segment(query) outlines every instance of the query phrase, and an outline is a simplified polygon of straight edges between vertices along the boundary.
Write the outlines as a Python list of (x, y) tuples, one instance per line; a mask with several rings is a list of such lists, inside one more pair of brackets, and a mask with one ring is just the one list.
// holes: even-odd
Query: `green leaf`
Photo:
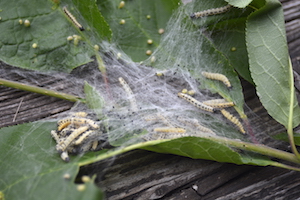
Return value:
[[(288, 142), (289, 140), (288, 135), (285, 131), (284, 133), (280, 133), (274, 136), (275, 139), (284, 141)], [(300, 146), (300, 133), (293, 133), (294, 141), (297, 146)]]
[[(5, 199), (41, 199), (41, 197), (47, 197), (47, 199), (99, 199), (101, 196), (101, 192), (92, 182), (85, 185), (86, 189), (82, 192), (78, 191), (74, 181), (79, 169), (78, 158), (72, 156), (72, 160), (69, 164), (62, 161), (55, 149), (55, 143), (50, 134), (50, 130), (56, 129), (56, 123), (50, 122), (37, 122), (26, 124), (3, 128), (1, 129), (0, 140), (0, 175), (1, 179), (0, 184), (0, 190), (4, 195)], [(63, 178), (68, 174), (71, 178)]]
[(270, 165), (299, 171), (300, 169), (288, 166), (271, 160), (267, 157), (249, 152), (234, 151), (234, 147), (239, 147), (242, 149), (247, 149), (254, 152), (256, 151), (266, 155), (274, 156), (278, 158), (285, 159), (289, 161), (297, 163), (299, 162), (296, 157), (292, 154), (274, 149), (264, 146), (241, 142), (237, 140), (232, 140), (222, 137), (206, 137), (202, 138), (198, 137), (185, 137), (181, 138), (162, 140), (157, 140), (139, 143), (128, 146), (123, 146), (94, 157), (87, 159), (80, 163), (81, 166), (89, 164), (136, 149), (143, 149), (161, 153), (174, 154), (189, 157), (195, 159), (204, 159), (230, 163), (266, 166)]
[(285, 27), (282, 8), (280, 2), (276, 0), (267, 0), (265, 6), (250, 15), (247, 24), (246, 36), (247, 48), (249, 55), (249, 59), (251, 75), (256, 85), (257, 93), (263, 105), (271, 116), (286, 127), (288, 126), (290, 104), (294, 106), (293, 127), (297, 126), (300, 121), (300, 109), (297, 103), (296, 97), (293, 97), (291, 102), (291, 89), (294, 90), (293, 80), (291, 71), (292, 67), (289, 63), (289, 57), (285, 31)]
[(231, 5), (235, 7), (242, 8), (244, 8), (250, 4), (253, 0), (224, 0), (227, 2)]
[(206, 138), (190, 137), (184, 137), (186, 138), (175, 139), (168, 141), (166, 141), (153, 145), (146, 146), (141, 148), (148, 150), (161, 153), (170, 153), (183, 156), (189, 157), (195, 159), (203, 159), (216, 161), (221, 162), (233, 163), (238, 164), (246, 164), (266, 166), (274, 161), (269, 160), (268, 158), (256, 155), (249, 156), (249, 154), (240, 154), (238, 153), (227, 145), (213, 141), (213, 139)]
[[(161, 35), (157, 32), (160, 28), (164, 29), (171, 15), (173, 10), (177, 8), (179, 4), (180, 0), (157, 0), (145, 1), (141, 0), (125, 1), (125, 5), (123, 8), (119, 8), (119, 0), (102, 0), (97, 2), (98, 6), (106, 20), (109, 24), (113, 32), (113, 41), (117, 43), (125, 53), (131, 57), (135, 61), (141, 61), (147, 59), (146, 51), (149, 50), (153, 51), (159, 44)], [(153, 41), (152, 45), (147, 43), (149, 39)], [(125, 24), (120, 24), (121, 19), (125, 20)]]
[(99, 11), (97, 6), (95, 0), (73, 0), (71, 1), (75, 4), (73, 5), (78, 9), (80, 13), (86, 21), (87, 24), (93, 29), (92, 32), (88, 32), (91, 34), (91, 38), (94, 37), (98, 37), (96, 41), (97, 42), (101, 41), (102, 40), (106, 40), (110, 41), (112, 36), (112, 33), (110, 28), (106, 21)]
[[(24, 1), (14, 1), (2, 0), (0, 4), (2, 10), (1, 14), (0, 29), (0, 46), (1, 50), (0, 55), (0, 59), (8, 64), (23, 68), (48, 71), (49, 70), (64, 71), (68, 72), (76, 67), (91, 61), (91, 56), (95, 54), (93, 46), (100, 43), (104, 37), (109, 39), (109, 30), (107, 25), (101, 17), (100, 13), (95, 10), (95, 3), (91, 1), (88, 2), (81, 8), (85, 13), (88, 6), (90, 12), (81, 14), (70, 1), (69, 5), (57, 5), (50, 1), (40, 1), (36, 0)], [(78, 29), (65, 14), (62, 9), (63, 6), (66, 6), (69, 11), (77, 20), (81, 24), (87, 29), (83, 32)], [(79, 35), (82, 38), (76, 46), (73, 41), (68, 41), (67, 36)], [(30, 21), (30, 26), (26, 27), (24, 24), (26, 19)], [(88, 20), (93, 20), (86, 23), (85, 18)], [(83, 5), (76, 1), (78, 6)], [(97, 33), (101, 27), (102, 31)], [(32, 47), (36, 43), (36, 48)], [(18, 6), (16, 13), (16, 5)], [(19, 23), (21, 19), (22, 24)]]

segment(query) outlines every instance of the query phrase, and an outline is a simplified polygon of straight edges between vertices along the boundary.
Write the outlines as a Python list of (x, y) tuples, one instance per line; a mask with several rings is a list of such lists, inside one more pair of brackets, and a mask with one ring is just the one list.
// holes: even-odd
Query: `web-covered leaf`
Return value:
[(1, 169), (0, 174), (1, 178), (0, 185), (0, 190), (4, 195), (4, 199), (39, 199), (42, 197), (46, 197), (49, 199), (97, 199), (101, 198), (101, 191), (92, 183), (85, 184), (85, 191), (78, 191), (74, 181), (79, 169), (78, 161), (79, 159), (74, 158), (72, 163), (66, 163), (61, 160), (55, 149), (55, 143), (50, 135), (50, 131), (56, 129), (56, 123), (50, 122), (37, 122), (9, 127), (1, 129), (0, 140), (0, 167)]
[[(289, 61), (289, 56), (285, 32), (285, 27), (282, 8), (280, 2), (276, 0), (268, 0), (265, 5), (255, 12), (250, 15), (247, 24), (246, 38), (249, 57), (250, 69), (252, 77), (256, 85), (257, 93), (263, 105), (271, 116), (286, 127), (288, 127), (289, 121), (293, 120), (292, 127), (299, 125), (300, 119), (300, 110), (296, 98), (293, 94), (294, 87), (292, 75), (292, 67)], [(293, 105), (293, 112), (294, 114), (290, 120), (290, 105)]]
[[(54, 3), (50, 1), (38, 1), (34, 0), (26, 1), (6, 1), (0, 1), (1, 12), (0, 31), (0, 44), (1, 50), (0, 55), (0, 59), (8, 64), (23, 68), (47, 71), (64, 71), (68, 72), (76, 67), (91, 61), (91, 57), (94, 53), (93, 45), (100, 43), (104, 39), (109, 39), (111, 34), (109, 27), (108, 27), (93, 1), (75, 1), (76, 5), (70, 1), (59, 4)], [(69, 11), (86, 30), (82, 32), (76, 27), (66, 15), (63, 10), (64, 5)], [(81, 38), (78, 42), (66, 40), (68, 37), (76, 35)], [(31, 24), (25, 23), (26, 19)]]
[[(153, 51), (159, 44), (161, 36), (158, 29), (164, 29), (173, 11), (179, 6), (180, 2), (179, 0), (157, 0), (145, 1), (141, 0), (125, 1), (125, 6), (120, 6), (120, 0), (102, 0), (97, 2), (98, 6), (106, 20), (109, 24), (113, 32), (113, 41), (117, 43), (126, 54), (130, 56), (133, 61), (142, 61), (149, 57), (146, 53), (147, 49)], [(153, 42), (148, 42), (149, 39)]]
[[(191, 19), (190, 15), (198, 10), (197, 9), (205, 10), (207, 8), (213, 8), (227, 5), (220, 1), (195, 1), (195, 3), (191, 3), (181, 7), (175, 16), (173, 16), (166, 30), (166, 33), (158, 49), (148, 61), (147, 64), (151, 64), (152, 66), (163, 70), (172, 67), (182, 68), (189, 71), (194, 78), (201, 83), (201, 89), (208, 89), (214, 93), (218, 93), (227, 100), (235, 103), (237, 110), (242, 117), (245, 117), (243, 109), (244, 101), (240, 81), (233, 67), (239, 63), (247, 60), (247, 56), (241, 57), (241, 61), (232, 61), (228, 55), (229, 53), (233, 54), (228, 47), (228, 43), (225, 48), (220, 48), (218, 38), (210, 29), (207, 25), (215, 20), (219, 21), (222, 16), (211, 16), (201, 19)], [(207, 79), (202, 74), (203, 71), (223, 74), (229, 79), (232, 85), (232, 89), (228, 89), (223, 83)], [(242, 54), (246, 55), (244, 50), (241, 50)]]

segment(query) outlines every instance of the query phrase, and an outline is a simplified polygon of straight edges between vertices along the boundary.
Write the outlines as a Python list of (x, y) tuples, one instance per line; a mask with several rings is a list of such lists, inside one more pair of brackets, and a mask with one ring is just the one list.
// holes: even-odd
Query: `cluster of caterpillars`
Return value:
[[(178, 95), (180, 98), (184, 99), (196, 107), (202, 110), (209, 112), (214, 112), (218, 110), (222, 113), (224, 117), (225, 117), (234, 124), (238, 128), (241, 133), (245, 134), (246, 132), (242, 124), (237, 117), (234, 116), (229, 112), (224, 109), (225, 108), (234, 106), (234, 102), (228, 102), (224, 99), (215, 99), (201, 102), (189, 95), (181, 92), (179, 92)], [(218, 73), (202, 72), (202, 75), (209, 79), (217, 80), (222, 82), (229, 88), (233, 87), (232, 86), (230, 82), (226, 76)]]
[(98, 124), (94, 121), (90, 119), (86, 118), (87, 113), (83, 112), (79, 112), (72, 114), (68, 117), (60, 120), (56, 123), (58, 124), (57, 130), (52, 130), (51, 135), (56, 142), (56, 149), (60, 154), (63, 161), (69, 162), (69, 153), (77, 154), (80, 153), (85, 152), (89, 150), (96, 150), (98, 143), (97, 137), (99, 136), (100, 128)]

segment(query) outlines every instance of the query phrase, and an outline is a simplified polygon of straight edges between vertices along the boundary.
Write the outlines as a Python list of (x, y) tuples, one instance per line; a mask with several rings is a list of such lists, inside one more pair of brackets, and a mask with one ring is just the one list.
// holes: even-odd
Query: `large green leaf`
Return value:
[[(147, 59), (146, 51), (149, 50), (153, 51), (159, 44), (161, 35), (157, 32), (160, 28), (164, 29), (171, 15), (173, 10), (177, 8), (179, 4), (180, 0), (157, 0), (145, 1), (141, 0), (125, 1), (125, 7), (119, 8), (120, 0), (102, 0), (97, 2), (101, 12), (110, 26), (113, 32), (113, 41), (117, 43), (125, 53), (131, 57), (135, 61), (141, 61)], [(149, 39), (153, 41), (152, 45), (147, 43)], [(120, 24), (121, 19), (125, 20), (125, 24)]]
[(288, 125), (290, 110), (290, 106), (292, 103), (294, 110), (293, 123), (293, 127), (297, 126), (300, 121), (300, 109), (296, 101), (296, 97), (292, 96), (292, 91), (294, 88), (292, 74), (292, 67), (289, 62), (289, 56), (285, 32), (285, 27), (282, 8), (280, 2), (276, 0), (268, 0), (264, 6), (250, 15), (247, 23), (246, 38), (249, 57), (250, 69), (252, 77), (256, 85), (257, 93), (263, 105), (271, 116), (280, 123), (287, 127)]
[[(45, 197), (48, 199), (97, 199), (101, 198), (101, 192), (94, 184), (90, 183), (86, 185), (85, 191), (81, 192), (76, 189), (77, 187), (74, 183), (74, 181), (79, 169), (79, 158), (73, 157), (71, 163), (66, 163), (61, 160), (55, 149), (55, 143), (50, 135), (50, 131), (56, 128), (56, 124), (52, 122), (38, 122), (34, 123), (19, 125), (0, 129), (0, 186), (0, 190), (4, 195), (5, 199), (26, 199), (30, 200), (37, 199), (41, 199), (41, 197)], [(71, 178), (63, 178), (68, 174)]]
[[(16, 1), (2, 0), (0, 4), (2, 10), (1, 14), (0, 29), (0, 44), (1, 50), (0, 55), (0, 59), (8, 64), (24, 68), (39, 70), (46, 70), (69, 71), (76, 67), (91, 61), (91, 57), (94, 53), (93, 45), (100, 43), (104, 38), (109, 39), (110, 35), (110, 31), (106, 23), (105, 23), (93, 1), (84, 1), (84, 3), (76, 0), (76, 7), (70, 1), (66, 4), (55, 4), (51, 1), (40, 1), (36, 0), (24, 1)], [(82, 25), (86, 30), (82, 32), (78, 29), (64, 13), (62, 9), (64, 5)], [(83, 38), (76, 46), (72, 41), (68, 41), (67, 36), (79, 35)], [(26, 19), (30, 21), (30, 26), (26, 27), (24, 24)], [(76, 8), (77, 6), (83, 13), (82, 15)], [(38, 47), (33, 48), (34, 42)], [(20, 24), (19, 20), (22, 20), (22, 24)]]

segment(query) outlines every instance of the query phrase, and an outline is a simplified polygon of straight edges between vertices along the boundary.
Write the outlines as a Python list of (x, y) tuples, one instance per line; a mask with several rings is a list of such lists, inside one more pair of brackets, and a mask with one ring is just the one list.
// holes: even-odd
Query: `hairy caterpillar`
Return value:
[(192, 104), (196, 107), (203, 110), (210, 112), (214, 112), (216, 110), (213, 107), (209, 106), (206, 105), (198, 101), (192, 97), (186, 94), (180, 92), (179, 94), (178, 92), (178, 96), (184, 99)]
[(63, 7), (63, 9), (65, 13), (68, 17), (73, 23), (76, 27), (78, 27), (80, 31), (84, 31), (84, 28), (83, 27), (76, 19), (68, 10), (66, 7)]
[(135, 112), (138, 110), (136, 100), (133, 93), (131, 89), (125, 80), (121, 77), (119, 77), (119, 81), (122, 86), (124, 90), (127, 94), (127, 95), (130, 99), (129, 98), (131, 105), (131, 109), (134, 113)]
[(186, 130), (182, 128), (165, 127), (157, 127), (159, 128), (154, 128), (154, 132), (158, 132), (173, 133), (186, 133)]
[(98, 129), (99, 127), (100, 126), (96, 124), (96, 122), (90, 119), (83, 118), (71, 117), (69, 118), (67, 118), (60, 120), (57, 122), (58, 126), (57, 130), (60, 131), (66, 127), (71, 124), (80, 125), (87, 124), (93, 128), (94, 129)]
[(222, 109), (220, 110), (223, 115), (234, 124), (238, 127), (241, 133), (245, 134), (246, 132), (243, 127), (243, 126), (239, 120), (234, 116), (230, 113), (224, 109)]
[(215, 99), (211, 100), (203, 101), (202, 103), (206, 105), (210, 106), (214, 108), (218, 108), (221, 109), (219, 108), (231, 107), (235, 105), (233, 102), (228, 102), (224, 99)]
[(221, 7), (218, 8), (214, 8), (198, 12), (196, 12), (190, 15), (191, 18), (195, 18), (195, 19), (207, 16), (215, 15), (227, 12), (232, 6), (228, 4), (228, 5)]
[(202, 71), (202, 75), (209, 79), (218, 80), (222, 82), (229, 88), (231, 88), (232, 87), (230, 82), (226, 76), (222, 74), (217, 73), (203, 72)]
[(58, 152), (64, 152), (69, 146), (73, 141), (73, 140), (81, 134), (88, 130), (89, 128), (89, 126), (83, 126), (79, 128), (74, 131), (63, 141), (58, 144), (57, 144), (56, 148)]

